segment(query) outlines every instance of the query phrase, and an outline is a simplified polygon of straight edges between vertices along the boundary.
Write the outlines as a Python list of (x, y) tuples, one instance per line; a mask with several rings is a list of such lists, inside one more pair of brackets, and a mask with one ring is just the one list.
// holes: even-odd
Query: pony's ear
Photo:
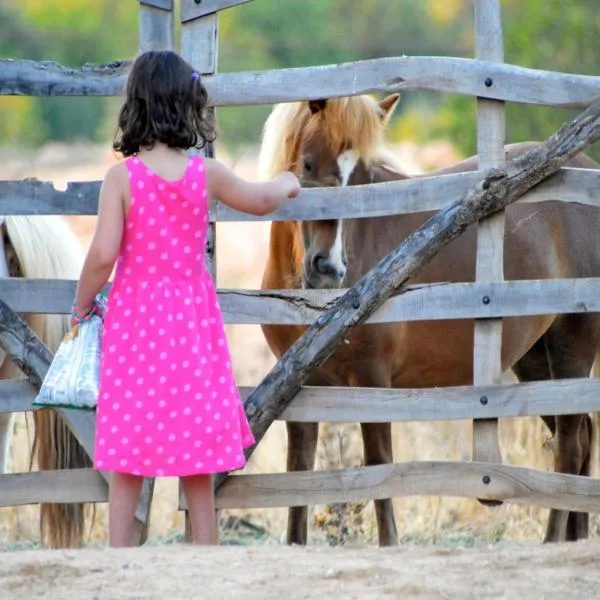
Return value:
[(325, 108), (327, 101), (327, 99), (320, 99), (316, 100), (310, 100), (308, 103), (309, 108), (312, 114), (315, 114), (321, 111)]
[(401, 95), (399, 93), (395, 93), (388, 96), (379, 102), (379, 105), (382, 111), (382, 119), (384, 123), (387, 123), (389, 120), (400, 100)]

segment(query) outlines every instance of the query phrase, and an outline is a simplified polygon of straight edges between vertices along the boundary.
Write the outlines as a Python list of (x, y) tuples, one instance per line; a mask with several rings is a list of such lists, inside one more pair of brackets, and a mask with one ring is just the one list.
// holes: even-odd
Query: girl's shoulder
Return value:
[(127, 187), (129, 182), (129, 168), (130, 162), (133, 157), (127, 159), (114, 164), (109, 167), (104, 178), (104, 182), (110, 182)]

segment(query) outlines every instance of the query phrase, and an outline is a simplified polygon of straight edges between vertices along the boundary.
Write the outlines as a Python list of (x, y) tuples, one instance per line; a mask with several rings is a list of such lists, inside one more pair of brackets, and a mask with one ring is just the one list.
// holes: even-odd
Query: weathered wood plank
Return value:
[(162, 50), (166, 48), (173, 48), (174, 44), (174, 22), (172, 9), (173, 0), (150, 0), (140, 0), (139, 31), (139, 52), (141, 53), (152, 50)]
[(14, 379), (0, 381), (0, 414), (7, 413), (13, 413), (30, 411), (32, 407), (32, 403), (37, 395), (37, 389), (26, 380), (20, 380)]
[(183, 23), (214, 13), (252, 1), (253, 0), (203, 0), (200, 2), (193, 0), (181, 0), (181, 19)]
[(332, 471), (321, 471), (258, 475), (230, 475), (219, 491), (216, 501), (218, 509), (322, 505), (331, 503), (413, 496), (442, 496), (480, 498), (488, 500), (499, 500), (517, 504), (596, 513), (600, 511), (600, 479), (547, 472), (528, 468), (474, 462), (428, 461), (389, 464)]
[[(506, 169), (489, 171), (478, 186), (461, 200), (441, 210), (370, 270), (298, 339), (271, 370), (244, 404), (257, 445), (272, 423), (287, 406), (313, 371), (327, 360), (351, 328), (362, 323), (414, 274), (422, 269), (444, 246), (457, 237), (472, 223), (503, 209), (532, 187), (557, 170), (566, 162), (600, 137), (600, 100), (576, 118), (567, 123), (544, 143), (507, 164)], [(247, 456), (252, 454), (255, 445), (247, 449)], [(223, 483), (224, 477), (219, 477), (217, 484)]]
[[(344, 388), (304, 386), (277, 419), (282, 421), (343, 423), (354, 422), (402, 422), (467, 420), (475, 418), (503, 418), (533, 416), (545, 414), (576, 414), (584, 412), (600, 412), (600, 380), (584, 378), (515, 384), (504, 384), (489, 386), (462, 386), (443, 388), (421, 389)], [(0, 412), (24, 412), (30, 410), (35, 391), (13, 381), (1, 381), (0, 386)], [(240, 393), (245, 400), (254, 391), (254, 387), (240, 387)]]
[[(480, 176), (476, 171), (446, 175), (435, 175), (407, 180), (358, 186), (331, 188), (307, 188), (302, 190), (297, 200), (287, 203), (279, 210), (263, 217), (238, 212), (220, 203), (210, 207), (210, 220), (221, 222), (311, 220), (376, 217), (432, 211), (437, 210), (464, 196), (478, 181)], [(0, 214), (9, 215), (61, 214), (70, 215), (96, 215), (100, 182), (70, 182), (65, 191), (55, 189), (51, 183), (32, 180), (0, 180)], [(516, 201), (520, 203), (534, 203), (552, 201), (572, 202), (600, 207), (600, 170), (584, 169), (565, 167)]]
[(101, 475), (93, 469), (75, 469), (73, 470), (63, 470), (43, 471), (28, 473), (19, 473), (0, 475), (0, 507), (5, 507), (47, 503), (83, 503), (106, 502), (108, 498), (108, 485)]
[[(416, 56), (375, 59), (337, 65), (252, 72), (219, 74), (204, 79), (213, 104), (217, 106), (252, 105), (364, 94), (416, 91), (429, 91), (460, 94), (506, 101), (562, 107), (587, 107), (600, 95), (600, 77), (567, 74), (526, 68), (513, 65), (457, 58)], [(55, 63), (8, 59), (0, 61), (0, 95), (84, 95), (107, 96), (120, 95), (130, 64), (127, 60), (106, 65), (87, 65), (78, 69), (67, 68)], [(495, 83), (488, 88), (484, 82), (489, 77)]]
[[(207, 77), (202, 80), (207, 85), (210, 80), (208, 76), (213, 75), (216, 71), (218, 60), (218, 45), (217, 41), (218, 31), (218, 27), (217, 14), (210, 14), (203, 18), (194, 18), (189, 20), (183, 24), (182, 33), (182, 55), (198, 72)], [(193, 2), (193, 0), (188, 0), (188, 4)]]
[[(218, 12), (213, 12), (225, 7), (225, 3), (221, 0), (210, 0), (200, 3), (193, 0), (182, 0), (181, 9), (182, 28), (181, 51), (184, 58), (199, 72), (203, 75), (212, 75), (216, 72), (218, 63)], [(207, 268), (215, 284), (217, 275), (216, 254), (216, 229), (215, 222), (210, 222), (208, 229), (205, 250), (205, 260)], [(201, 150), (191, 149), (192, 153), (198, 152), (205, 157), (214, 157), (214, 144), (208, 143)], [(185, 517), (185, 540), (190, 541), (192, 537), (191, 524), (187, 511)], [(215, 107), (208, 108), (207, 117), (215, 121)], [(210, 208), (214, 210), (215, 201), (212, 197), (209, 202)], [(180, 496), (183, 489), (180, 484)]]
[[(549, 414), (575, 414), (583, 412), (598, 412), (600, 408), (600, 379), (577, 379), (480, 386), (461, 386), (449, 388), (405, 389), (304, 387), (278, 418), (283, 421), (344, 423), (355, 422), (402, 422), (467, 420), (477, 418), (504, 418), (534, 416)], [(245, 399), (252, 393), (253, 388), (244, 388), (240, 391)]]
[[(600, 278), (585, 279), (527, 280), (502, 282), (454, 283), (408, 286), (368, 317), (365, 323), (387, 323), (401, 321), (488, 318), (568, 313), (600, 312)], [(276, 290), (260, 291), (240, 289), (219, 289), (218, 294), (226, 324), (266, 324), (309, 325), (325, 313), (347, 290)], [(76, 284), (75, 281), (7, 279), (0, 281), (0, 298), (10, 306), (25, 313), (69, 313)]]
[[(502, 167), (505, 161), (505, 114), (503, 102), (482, 98), (477, 98), (477, 132), (478, 166), (481, 171)], [(475, 385), (495, 384), (500, 382), (502, 371), (501, 359), (502, 319), (476, 320), (474, 331), (474, 350), (473, 381)], [(505, 213), (501, 212), (480, 221), (477, 230), (476, 269), (476, 281), (503, 281)], [(498, 0), (475, 0), (476, 58), (502, 63), (504, 59), (500, 4)], [(494, 419), (473, 420), (473, 460), (497, 463), (502, 462), (498, 433), (498, 421)]]
[[(148, 6), (146, 1), (142, 0), (140, 5), (139, 22), (139, 54), (151, 50), (168, 50), (174, 48), (174, 39), (175, 35), (173, 10), (174, 4), (172, 0), (165, 2), (161, 1), (159, 6)], [(144, 490), (138, 504), (133, 536), (136, 544), (141, 545), (147, 541), (150, 528), (150, 516), (155, 480), (147, 477), (144, 482)]]

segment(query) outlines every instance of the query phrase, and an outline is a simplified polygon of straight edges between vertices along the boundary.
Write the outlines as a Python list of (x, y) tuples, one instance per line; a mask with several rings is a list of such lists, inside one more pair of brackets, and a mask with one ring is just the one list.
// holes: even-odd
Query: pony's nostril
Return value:
[(331, 274), (331, 266), (323, 255), (317, 254), (313, 260), (314, 267), (315, 267), (318, 273), (322, 275)]
[(333, 277), (338, 279), (342, 279), (345, 275), (345, 268), (341, 269), (333, 264), (330, 260), (323, 255), (319, 254), (314, 257), (313, 262), (313, 267), (317, 273), (324, 276)]

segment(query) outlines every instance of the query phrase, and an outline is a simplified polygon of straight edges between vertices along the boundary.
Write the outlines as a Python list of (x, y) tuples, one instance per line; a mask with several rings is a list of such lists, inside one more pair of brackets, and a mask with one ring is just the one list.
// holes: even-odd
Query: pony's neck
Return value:
[(271, 223), (269, 249), (269, 255), (262, 283), (261, 289), (292, 289), (301, 287), (301, 280), (303, 253), (296, 222), (280, 222), (276, 221)]
[(410, 176), (398, 170), (394, 167), (383, 164), (376, 164), (371, 167), (371, 175), (374, 183), (379, 183), (402, 180), (409, 179)]

